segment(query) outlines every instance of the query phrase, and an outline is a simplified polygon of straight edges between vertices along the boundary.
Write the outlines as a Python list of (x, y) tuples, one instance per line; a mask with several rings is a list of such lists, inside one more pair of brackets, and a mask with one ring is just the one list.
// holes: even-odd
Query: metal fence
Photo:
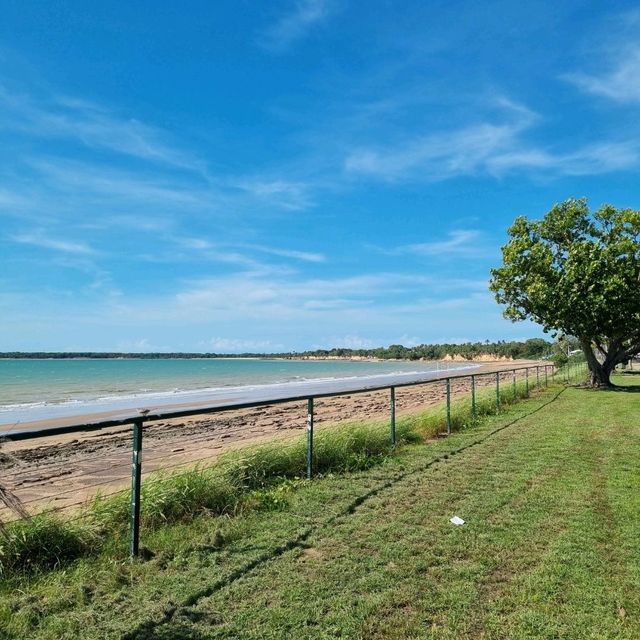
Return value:
[[(140, 494), (142, 479), (143, 432), (145, 425), (155, 421), (220, 413), (234, 410), (268, 406), (299, 401), (306, 401), (306, 475), (309, 480), (314, 476), (314, 440), (315, 400), (389, 390), (389, 436), (391, 445), (396, 446), (396, 389), (421, 385), (431, 385), (444, 382), (446, 417), (446, 433), (451, 434), (453, 425), (452, 416), (452, 383), (468, 379), (470, 389), (470, 407), (472, 416), (476, 418), (478, 407), (477, 391), (480, 385), (485, 388), (492, 386), (495, 380), (495, 410), (500, 411), (506, 388), (511, 387), (515, 398), (518, 374), (522, 374), (526, 396), (532, 386), (548, 385), (550, 375), (555, 375), (555, 367), (551, 363), (500, 369), (496, 371), (458, 374), (448, 370), (433, 378), (377, 385), (365, 385), (360, 387), (320, 393), (275, 397), (271, 399), (252, 402), (235, 402), (204, 406), (176, 408), (159, 411), (143, 411), (114, 418), (81, 423), (70, 423), (48, 428), (28, 429), (0, 433), (0, 438), (5, 442), (18, 442), (76, 433), (96, 432), (107, 428), (121, 426), (132, 427), (131, 487), (129, 550), (131, 557), (138, 556), (140, 536)], [(566, 368), (567, 383), (572, 371)]]

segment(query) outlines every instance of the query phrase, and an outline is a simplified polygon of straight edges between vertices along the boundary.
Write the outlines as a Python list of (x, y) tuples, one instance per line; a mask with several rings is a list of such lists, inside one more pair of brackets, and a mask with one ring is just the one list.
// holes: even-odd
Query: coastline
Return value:
[(185, 355), (145, 353), (111, 356), (106, 354), (93, 356), (79, 355), (50, 356), (44, 357), (37, 355), (32, 356), (26, 355), (19, 356), (9, 355), (0, 352), (0, 360), (41, 360), (45, 361), (60, 360), (133, 360), (137, 359), (144, 360), (156, 359), (169, 360), (285, 360), (304, 361), (308, 360), (329, 361), (345, 361), (360, 362), (364, 361), (377, 362), (424, 362), (431, 363), (456, 361), (457, 362), (518, 362), (518, 360), (510, 357), (485, 354), (467, 358), (458, 354), (452, 355), (448, 354), (439, 359), (421, 358), (414, 359), (408, 358), (386, 358), (374, 356), (356, 355), (345, 356), (331, 355), (322, 356), (310, 355), (249, 355), (245, 356), (237, 355), (231, 355), (183, 354)]
[[(45, 437), (36, 440), (16, 442), (6, 441), (2, 445), (5, 470), (2, 480), (34, 511), (52, 507), (59, 508), (75, 505), (100, 491), (104, 495), (127, 487), (130, 480), (131, 456), (131, 425), (122, 425), (91, 432)], [(306, 427), (306, 401), (293, 402), (227, 411), (223, 413), (162, 420), (145, 424), (145, 456), (142, 470), (145, 475), (156, 470), (212, 463), (222, 453), (251, 444), (269, 442), (302, 434)], [(316, 425), (320, 430), (351, 421), (389, 418), (389, 395), (387, 389), (320, 399), (316, 403)], [(442, 404), (445, 397), (443, 380), (426, 384), (398, 388), (396, 392), (397, 416), (401, 416)], [(468, 397), (470, 390), (469, 376), (462, 373), (451, 376), (451, 397)], [(502, 361), (481, 366), (476, 373), (506, 372), (502, 375), (503, 385), (511, 381), (511, 373)], [(477, 389), (495, 386), (495, 376), (482, 376), (477, 379)], [(539, 361), (514, 361), (513, 366), (536, 365)]]
[[(159, 365), (146, 363), (142, 371), (137, 365), (132, 374), (128, 366), (118, 375), (119, 368), (108, 367), (108, 378), (102, 378), (102, 371), (96, 374), (101, 382), (91, 390), (90, 379), (78, 374), (85, 369), (71, 368), (72, 375), (58, 391), (58, 395), (48, 396), (52, 377), (62, 376), (63, 381), (69, 370), (65, 365), (55, 364), (52, 372), (44, 368), (48, 376), (40, 378), (41, 392), (23, 384), (28, 394), (24, 399), (0, 404), (0, 433), (8, 427), (53, 419), (69, 419), (75, 424), (87, 416), (105, 416), (136, 413), (141, 410), (164, 413), (169, 410), (194, 406), (202, 407), (221, 404), (248, 404), (304, 395), (316, 395), (353, 391), (362, 386), (388, 386), (440, 376), (444, 370), (454, 373), (480, 366), (471, 362), (421, 362), (400, 360), (390, 361), (376, 360), (374, 365), (368, 366), (361, 361), (340, 359), (344, 363), (354, 362), (354, 366), (321, 366), (321, 361), (334, 362), (334, 358), (322, 359), (315, 365), (303, 366), (307, 359), (298, 360), (301, 366), (285, 365), (246, 370), (246, 367), (232, 372), (212, 364), (200, 370), (185, 365), (191, 373), (186, 377), (166, 377)], [(140, 389), (142, 376), (159, 384), (144, 383), (145, 389)], [(95, 375), (95, 368), (89, 364), (85, 376)], [(269, 364), (288, 360), (268, 360)], [(24, 370), (30, 375), (31, 365)], [(109, 384), (116, 390), (108, 392)], [(199, 377), (193, 377), (194, 370)]]

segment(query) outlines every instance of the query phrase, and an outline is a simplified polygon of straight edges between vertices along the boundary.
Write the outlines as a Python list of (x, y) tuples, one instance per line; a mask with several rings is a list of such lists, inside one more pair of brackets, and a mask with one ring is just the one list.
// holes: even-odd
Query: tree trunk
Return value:
[(611, 384), (610, 377), (612, 371), (610, 367), (606, 367), (598, 363), (594, 368), (589, 367), (589, 383), (591, 387), (598, 388), (612, 388), (616, 385)]
[(596, 357), (589, 340), (580, 340), (581, 345), (586, 359), (589, 370), (589, 385), (594, 388), (611, 388), (614, 386), (610, 380), (610, 376), (615, 366), (615, 363), (611, 363), (607, 357), (604, 363), (600, 363)]

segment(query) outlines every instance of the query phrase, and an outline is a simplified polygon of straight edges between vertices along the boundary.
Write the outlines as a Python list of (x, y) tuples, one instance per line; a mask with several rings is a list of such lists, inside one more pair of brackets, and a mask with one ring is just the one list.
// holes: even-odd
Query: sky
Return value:
[(519, 214), (538, 219), (558, 201), (586, 196), (593, 208), (605, 203), (636, 208), (640, 205), (640, 10), (626, 2), (458, 2), (321, 0), (126, 2), (0, 0), (0, 351), (70, 350), (263, 352), (323, 348), (530, 338), (544, 335), (536, 325), (506, 321), (487, 287), (492, 267), (498, 266), (510, 223)]

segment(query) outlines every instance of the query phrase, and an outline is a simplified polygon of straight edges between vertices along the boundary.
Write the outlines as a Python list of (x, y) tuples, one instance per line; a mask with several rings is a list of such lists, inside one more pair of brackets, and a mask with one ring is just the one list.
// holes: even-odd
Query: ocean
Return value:
[(81, 416), (93, 413), (196, 402), (217, 401), (236, 397), (261, 399), (276, 395), (348, 388), (366, 384), (384, 384), (428, 376), (445, 368), (459, 370), (466, 365), (447, 363), (383, 361), (301, 360), (223, 358), (219, 359), (15, 359), (0, 360), (0, 426), (53, 418)]

